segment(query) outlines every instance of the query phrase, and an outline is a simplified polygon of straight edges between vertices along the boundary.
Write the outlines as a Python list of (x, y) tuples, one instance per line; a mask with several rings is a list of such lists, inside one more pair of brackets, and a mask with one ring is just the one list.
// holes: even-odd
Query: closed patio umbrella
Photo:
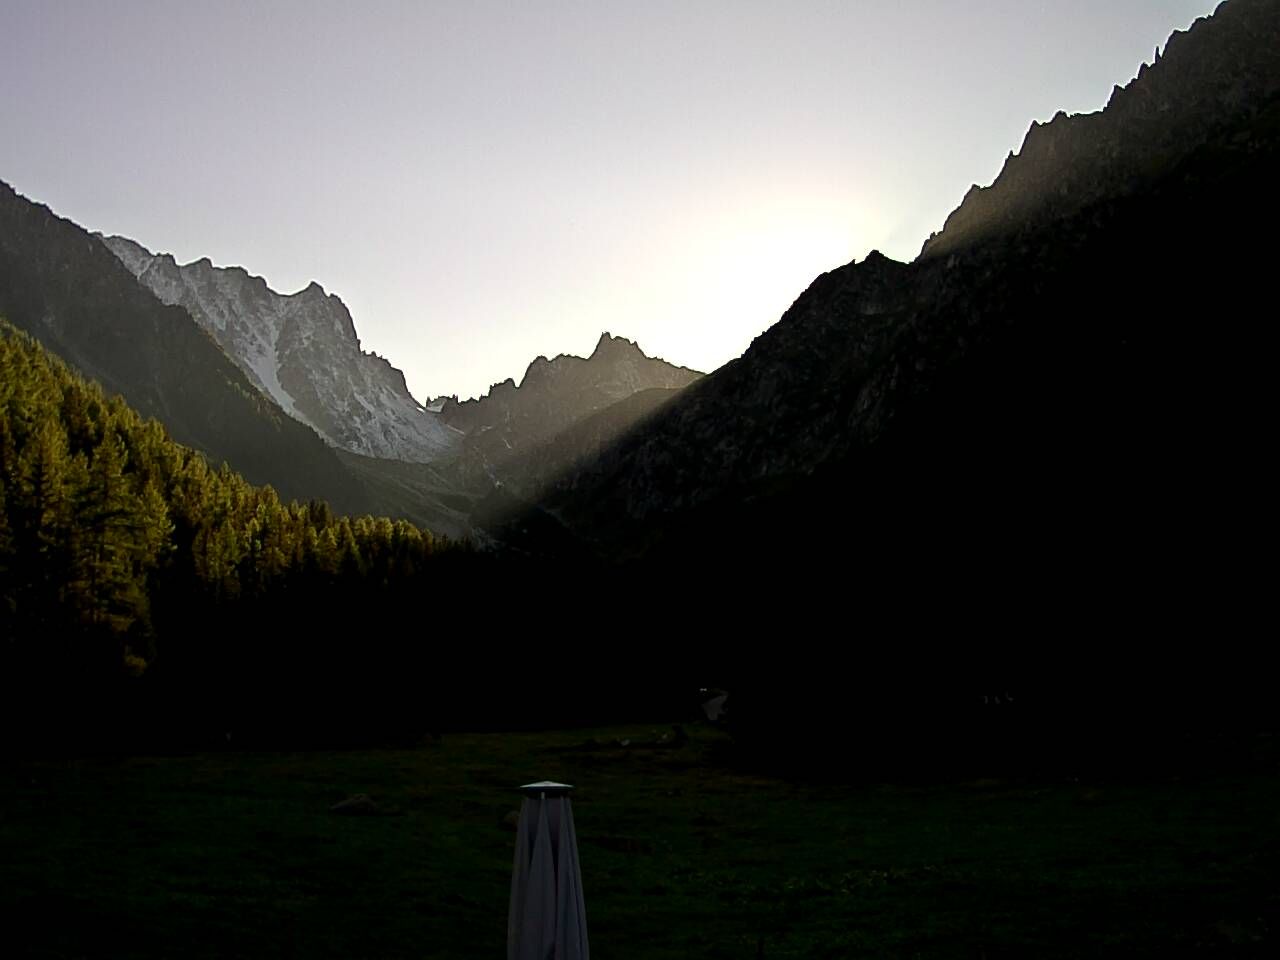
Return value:
[(517, 834), (508, 922), (508, 960), (590, 960), (577, 844), (569, 795), (572, 785), (543, 781), (524, 785), (520, 789), (524, 794)]

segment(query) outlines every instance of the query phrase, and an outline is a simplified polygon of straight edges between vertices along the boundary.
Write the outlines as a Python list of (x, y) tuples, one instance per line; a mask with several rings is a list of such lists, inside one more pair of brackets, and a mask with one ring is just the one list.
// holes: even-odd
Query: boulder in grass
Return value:
[(361, 793), (347, 798), (330, 807), (330, 812), (343, 815), (375, 815), (381, 812), (379, 805), (368, 795)]

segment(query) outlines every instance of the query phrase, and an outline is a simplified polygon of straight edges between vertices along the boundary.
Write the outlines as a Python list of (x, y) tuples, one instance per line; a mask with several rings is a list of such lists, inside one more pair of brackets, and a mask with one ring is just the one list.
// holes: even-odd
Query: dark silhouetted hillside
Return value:
[[(1273, 528), (1268, 491), (1276, 484), (1267, 445), (1272, 407), (1269, 235), (1280, 209), (1274, 172), (1280, 159), (1280, 4), (1237, 0), (1183, 34), (1100, 114), (1058, 121), (1036, 132), (990, 191), (971, 196), (917, 262), (902, 265), (877, 254), (820, 276), (743, 356), (698, 383), (590, 464), (564, 478), (544, 503), (612, 557), (643, 557), (657, 582), (701, 585), (704, 596), (766, 588), (793, 599), (786, 612), (767, 607), (770, 626), (793, 631), (817, 608), (865, 625), (869, 605), (889, 604), (899, 618), (947, 619), (966, 609), (1016, 624), (1031, 615), (1055, 624), (1089, 620), (1113, 606), (1125, 612), (1112, 625), (1142, 616), (1177, 619), (1185, 608), (1220, 624), (1259, 600), (1262, 577), (1252, 552)], [(740, 619), (758, 627), (764, 615), (757, 606)]]

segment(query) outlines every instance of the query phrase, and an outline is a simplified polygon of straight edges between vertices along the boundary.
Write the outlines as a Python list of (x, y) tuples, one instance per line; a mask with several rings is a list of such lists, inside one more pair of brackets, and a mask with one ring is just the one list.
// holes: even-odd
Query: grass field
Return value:
[[(678, 958), (891, 957), (1277, 956), (1280, 921), (1280, 771), (1157, 783), (971, 782), (932, 786), (795, 784), (742, 773), (723, 761), (726, 740), (718, 731), (696, 728), (683, 748), (617, 747), (615, 739), (653, 740), (651, 728), (449, 737), (414, 749), (292, 753), (251, 753), (7, 763), (0, 773), (0, 903), (6, 942), (24, 957), (501, 957), (503, 950), (514, 831), (503, 818), (518, 805), (514, 785), (543, 777), (572, 782), (591, 942), (599, 960)], [(381, 814), (359, 817), (330, 814), (329, 806), (358, 791), (374, 796)]]

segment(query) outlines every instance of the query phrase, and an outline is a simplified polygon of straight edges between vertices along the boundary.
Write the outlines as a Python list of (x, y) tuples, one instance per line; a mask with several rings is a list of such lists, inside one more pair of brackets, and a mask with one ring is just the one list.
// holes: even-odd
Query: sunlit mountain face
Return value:
[(353, 321), (341, 300), (314, 283), (288, 297), (269, 289), (262, 277), (253, 277), (241, 268), (216, 268), (206, 259), (179, 266), (171, 256), (157, 256), (126, 237), (107, 237), (103, 241), (139, 281), (164, 303), (181, 305), (214, 338), (254, 385), (292, 417), (310, 426), (334, 446), (362, 455), (424, 463), (447, 456), (459, 437), (409, 394), (403, 373), (378, 356), (362, 351)]

